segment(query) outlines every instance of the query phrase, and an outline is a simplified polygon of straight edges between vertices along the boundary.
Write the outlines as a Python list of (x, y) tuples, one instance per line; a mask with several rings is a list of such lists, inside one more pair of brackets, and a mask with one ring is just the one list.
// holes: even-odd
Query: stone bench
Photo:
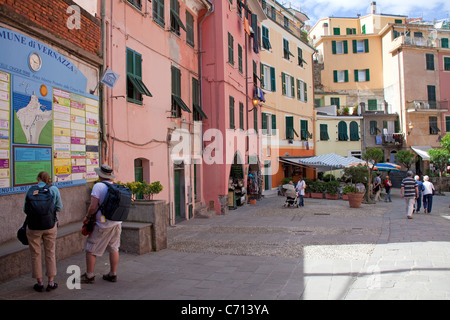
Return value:
[[(31, 261), (29, 247), (21, 244), (16, 238), (0, 245), (0, 283), (27, 273), (31, 273)], [(82, 251), (87, 237), (83, 236), (81, 232), (82, 222), (76, 222), (58, 228), (56, 247), (56, 260), (59, 261), (67, 258)], [(80, 261), (80, 265), (84, 263), (84, 261)]]
[(148, 253), (154, 250), (153, 242), (152, 229), (152, 224), (150, 223), (132, 222), (126, 221), (122, 223), (122, 228), (120, 250), (129, 253), (133, 253), (141, 255)]

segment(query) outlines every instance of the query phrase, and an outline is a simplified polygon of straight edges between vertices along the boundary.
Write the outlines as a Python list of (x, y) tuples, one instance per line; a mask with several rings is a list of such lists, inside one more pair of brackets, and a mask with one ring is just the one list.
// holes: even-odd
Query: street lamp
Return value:
[(412, 130), (413, 130), (414, 126), (411, 121), (410, 123), (409, 121), (408, 127), (409, 131), (408, 131), (407, 135), (410, 135)]

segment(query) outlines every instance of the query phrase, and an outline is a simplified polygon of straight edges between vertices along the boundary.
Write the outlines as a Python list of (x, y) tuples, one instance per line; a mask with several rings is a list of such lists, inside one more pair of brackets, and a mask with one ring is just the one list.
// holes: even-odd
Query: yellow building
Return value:
[[(385, 49), (381, 32), (389, 24), (400, 24), (405, 22), (406, 16), (378, 14), (376, 10), (376, 4), (372, 1), (371, 8), (371, 13), (361, 17), (329, 17), (321, 19), (313, 26), (309, 33), (310, 40), (317, 51), (314, 61), (315, 106), (318, 113), (318, 120), (316, 132), (320, 132), (320, 125), (322, 121), (330, 122), (330, 108), (336, 108), (336, 116), (350, 114), (357, 117), (355, 121), (359, 123), (360, 132), (364, 133), (364, 127), (368, 127), (370, 123), (365, 123), (364, 116), (377, 114), (381, 123), (385, 121), (395, 121), (395, 113), (400, 114), (393, 101), (387, 102), (385, 98), (384, 59), (383, 53)], [(386, 144), (376, 145), (377, 137), (371, 136), (348, 144), (339, 143), (336, 147), (326, 141), (316, 138), (316, 150), (318, 155), (330, 152), (334, 152), (343, 156), (358, 155), (365, 151), (366, 146), (374, 145), (384, 150), (386, 157), (391, 154), (390, 145)], [(331, 126), (335, 129), (336, 118)], [(319, 114), (328, 113), (325, 118)]]
[(262, 104), (263, 150), (264, 165), (266, 169), (265, 176), (264, 191), (276, 189), (284, 177), (293, 177), (296, 181), (299, 175), (313, 177), (315, 170), (291, 166), (279, 161), (279, 157), (288, 156), (314, 156), (314, 121), (313, 62), (312, 57), (315, 51), (307, 42), (306, 33), (302, 30), (306, 17), (303, 13), (291, 8), (285, 8), (276, 1), (267, 0), (261, 2), (268, 19), (262, 22), (261, 31), (262, 36), (261, 45), (259, 74), (266, 101)]

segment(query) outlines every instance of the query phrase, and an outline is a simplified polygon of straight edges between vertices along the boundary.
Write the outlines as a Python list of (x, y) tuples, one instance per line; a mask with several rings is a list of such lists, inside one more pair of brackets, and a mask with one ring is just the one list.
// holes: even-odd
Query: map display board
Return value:
[[(99, 166), (99, 108), (98, 97), (90, 93), (87, 78), (74, 63), (55, 49), (29, 36), (0, 26), (0, 100), (0, 196), (10, 194), (26, 192), (30, 186), (37, 183), (36, 179), (39, 171), (46, 171), (52, 176), (53, 184), (58, 187), (67, 187), (84, 184), (97, 178), (94, 168)], [(98, 79), (91, 79), (92, 83)]]

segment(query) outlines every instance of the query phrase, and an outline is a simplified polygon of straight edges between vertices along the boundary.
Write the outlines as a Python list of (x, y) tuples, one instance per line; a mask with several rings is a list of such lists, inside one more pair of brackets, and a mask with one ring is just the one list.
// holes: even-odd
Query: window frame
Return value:
[(159, 25), (164, 28), (165, 28), (165, 5), (164, 0), (153, 0), (152, 10), (153, 14), (153, 21), (154, 21)]
[(233, 66), (234, 66), (234, 39), (231, 33), (229, 31), (228, 33), (228, 60), (227, 62)]

